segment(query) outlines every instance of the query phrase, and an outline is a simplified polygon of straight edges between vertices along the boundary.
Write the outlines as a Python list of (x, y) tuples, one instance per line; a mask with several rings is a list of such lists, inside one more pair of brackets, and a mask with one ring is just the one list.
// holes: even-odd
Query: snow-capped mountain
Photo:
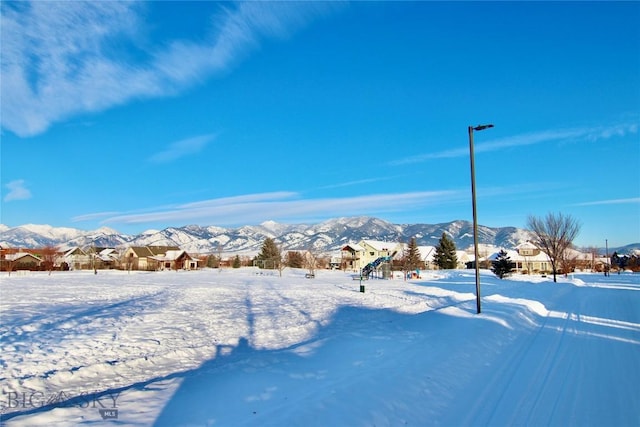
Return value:
[[(105, 227), (90, 232), (69, 228), (57, 228), (47, 225), (27, 225), (11, 228), (0, 225), (0, 246), (31, 248), (46, 246), (56, 246), (61, 248), (95, 246), (103, 247), (144, 246), (178, 246), (192, 253), (258, 253), (266, 237), (275, 239), (286, 250), (307, 249), (319, 252), (337, 251), (347, 243), (365, 239), (394, 242), (407, 242), (412, 237), (416, 237), (418, 245), (436, 246), (443, 233), (449, 234), (458, 249), (468, 249), (473, 243), (473, 226), (471, 222), (459, 220), (440, 224), (393, 224), (377, 218), (367, 217), (343, 217), (328, 220), (317, 224), (282, 224), (270, 221), (254, 226), (248, 225), (237, 228), (191, 225), (180, 227), (170, 227), (163, 230), (148, 230), (138, 235), (130, 236)], [(531, 238), (528, 231), (514, 227), (487, 227), (478, 225), (479, 243), (497, 247), (512, 248)]]
[(130, 240), (130, 236), (121, 234), (114, 230), (106, 227), (90, 231), (85, 231), (73, 228), (57, 227), (53, 227), (49, 225), (40, 225), (29, 224), (11, 228), (3, 225), (0, 229), (0, 246), (7, 247), (36, 248), (50, 246), (59, 247), (63, 249), (69, 247), (82, 247), (86, 246), (113, 247), (119, 246), (125, 244)]
[[(310, 249), (316, 251), (332, 251), (341, 248), (344, 244), (365, 239), (385, 241), (406, 241), (414, 235), (420, 245), (435, 245), (444, 231), (450, 236), (459, 248), (466, 248), (473, 243), (472, 225), (465, 221), (455, 221), (448, 223), (431, 225), (425, 224), (397, 225), (377, 218), (365, 217), (344, 217), (329, 220), (318, 224), (284, 224), (268, 221), (256, 226), (247, 225), (237, 228), (191, 225), (180, 227), (170, 227), (163, 230), (148, 230), (136, 236), (124, 235), (105, 227), (90, 232), (69, 228), (57, 228), (47, 225), (27, 225), (11, 228), (4, 226), (0, 227), (0, 245), (7, 247), (22, 247), (29, 248), (47, 246), (69, 247), (80, 246), (116, 247), (129, 245), (144, 246), (178, 246), (193, 253), (240, 252), (257, 252), (266, 238), (273, 238), (286, 249)], [(479, 226), (480, 242), (498, 246), (513, 247), (528, 237), (527, 233), (514, 227), (494, 228)]]

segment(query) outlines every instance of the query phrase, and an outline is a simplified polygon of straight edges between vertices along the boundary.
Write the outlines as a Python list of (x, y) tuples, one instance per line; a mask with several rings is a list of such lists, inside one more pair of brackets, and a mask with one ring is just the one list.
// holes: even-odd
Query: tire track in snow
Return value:
[[(518, 336), (511, 334), (513, 341), (505, 344), (506, 360), (496, 360), (502, 365), (494, 371), (494, 375), (485, 385), (482, 392), (466, 419), (467, 424), (493, 425), (498, 420), (509, 420), (507, 425), (518, 425), (530, 423), (548, 425), (553, 415), (545, 406), (547, 396), (558, 395), (558, 379), (562, 378), (560, 386), (564, 385), (568, 372), (561, 360), (566, 356), (564, 348), (571, 320), (568, 314), (562, 317), (559, 325), (555, 324), (559, 319), (557, 315), (551, 316), (551, 311), (540, 317), (540, 310), (532, 310), (528, 305), (509, 303), (503, 303), (502, 309), (506, 307), (528, 327), (518, 331), (529, 330), (526, 334)], [(570, 288), (562, 288), (556, 297), (563, 297), (570, 293)], [(560, 402), (554, 401), (554, 408)], [(485, 402), (493, 402), (488, 407)]]

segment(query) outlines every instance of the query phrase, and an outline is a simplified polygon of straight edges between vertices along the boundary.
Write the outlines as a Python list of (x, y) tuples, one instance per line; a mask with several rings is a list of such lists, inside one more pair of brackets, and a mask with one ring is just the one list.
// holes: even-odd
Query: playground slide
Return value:
[(385, 256), (387, 257), (381, 257), (368, 264), (363, 268), (362, 273), (362, 278), (367, 277), (372, 273), (374, 269), (380, 265), (381, 263), (390, 261), (391, 257), (389, 256)]

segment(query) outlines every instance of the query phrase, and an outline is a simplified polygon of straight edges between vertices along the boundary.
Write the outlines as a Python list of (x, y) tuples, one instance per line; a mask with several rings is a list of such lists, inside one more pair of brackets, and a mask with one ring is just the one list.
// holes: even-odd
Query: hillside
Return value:
[[(314, 224), (282, 224), (270, 221), (257, 225), (247, 225), (236, 228), (226, 228), (213, 226), (188, 225), (180, 227), (169, 227), (162, 230), (149, 230), (137, 235), (126, 235), (106, 227), (90, 231), (67, 228), (57, 228), (47, 225), (27, 225), (11, 228), (0, 225), (0, 245), (4, 247), (15, 247), (32, 248), (46, 246), (54, 246), (62, 248), (91, 246), (106, 247), (120, 247), (134, 245), (178, 246), (192, 253), (257, 253), (266, 238), (274, 238), (285, 250), (308, 249), (320, 252), (338, 251), (345, 243), (367, 239), (393, 242), (406, 241), (415, 236), (419, 245), (436, 245), (443, 233), (447, 233), (461, 250), (473, 245), (473, 228), (471, 222), (459, 220), (437, 224), (393, 224), (377, 218), (367, 217), (341, 217)], [(515, 227), (489, 227), (478, 225), (479, 243), (499, 247), (512, 248), (530, 238), (529, 232)], [(633, 244), (625, 247), (621, 254), (640, 246), (640, 244)]]

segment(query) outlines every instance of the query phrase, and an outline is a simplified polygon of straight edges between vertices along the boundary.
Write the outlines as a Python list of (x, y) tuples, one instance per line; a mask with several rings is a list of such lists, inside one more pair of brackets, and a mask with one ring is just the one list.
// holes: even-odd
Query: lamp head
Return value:
[(485, 125), (480, 125), (473, 127), (473, 130), (478, 131), (483, 130), (485, 129), (494, 127), (494, 125), (492, 124), (489, 124)]

